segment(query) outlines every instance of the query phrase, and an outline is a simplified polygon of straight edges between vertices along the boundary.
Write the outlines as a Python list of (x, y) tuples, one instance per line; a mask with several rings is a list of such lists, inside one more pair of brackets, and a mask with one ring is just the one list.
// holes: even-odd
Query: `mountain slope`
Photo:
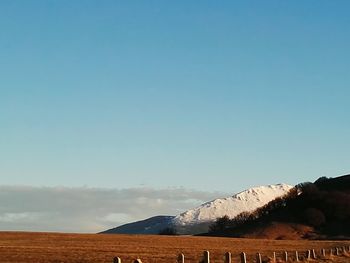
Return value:
[[(179, 233), (184, 234), (196, 234), (206, 232), (210, 224), (218, 218), (226, 215), (230, 218), (233, 218), (243, 212), (252, 212), (278, 197), (280, 197), (288, 193), (293, 186), (285, 184), (278, 184), (274, 185), (271, 185), (255, 187), (241, 192), (230, 197), (216, 199), (191, 210), (189, 210), (177, 216), (172, 220)], [(199, 228), (195, 230), (194, 228)]]
[(276, 199), (267, 205), (255, 211), (253, 217), (246, 217), (240, 221), (231, 220), (221, 221), (213, 227), (210, 236), (220, 236), (266, 238), (288, 239), (292, 238), (299, 239), (350, 239), (350, 175), (340, 176), (341, 177), (331, 178), (321, 177), (313, 183), (308, 182), (297, 185), (293, 192), (281, 199)]
[(251, 212), (273, 200), (286, 194), (294, 187), (286, 184), (277, 184), (275, 185), (271, 185), (255, 187), (226, 198), (219, 198), (201, 205), (196, 208), (189, 210), (174, 217), (172, 216), (158, 216), (137, 222), (124, 225), (108, 230), (102, 233), (114, 233), (137, 234), (158, 234), (163, 229), (170, 227), (174, 227), (179, 234), (197, 234), (207, 232), (209, 225), (213, 223), (217, 218), (227, 215), (231, 218), (233, 218), (242, 212)]
[(127, 224), (114, 228), (102, 232), (100, 233), (111, 234), (157, 234), (162, 230), (172, 225), (172, 221), (174, 217), (175, 216), (156, 216), (147, 219)]

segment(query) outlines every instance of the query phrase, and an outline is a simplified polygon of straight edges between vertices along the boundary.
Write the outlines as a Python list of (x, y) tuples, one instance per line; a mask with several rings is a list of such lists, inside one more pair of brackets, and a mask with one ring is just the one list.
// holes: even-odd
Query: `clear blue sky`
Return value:
[(350, 142), (349, 100), (350, 96), (350, 28), (350, 1), (78, 1), (63, 0), (27, 1), (4, 0), (0, 2), (0, 176), (2, 185), (63, 186), (82, 186), (124, 188), (144, 185), (158, 188), (182, 186), (195, 189), (232, 192), (254, 185), (283, 182), (294, 183), (313, 180), (320, 176), (336, 176), (350, 172), (349, 154)]

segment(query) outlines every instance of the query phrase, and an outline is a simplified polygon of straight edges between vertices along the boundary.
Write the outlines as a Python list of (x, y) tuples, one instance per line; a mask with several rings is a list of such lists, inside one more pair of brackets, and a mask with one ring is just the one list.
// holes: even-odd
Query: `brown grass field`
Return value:
[[(123, 262), (130, 262), (139, 257), (143, 263), (154, 262), (176, 262), (177, 256), (182, 252), (185, 256), (185, 262), (201, 262), (204, 250), (209, 250), (211, 254), (211, 262), (215, 263), (223, 262), (224, 253), (228, 251), (232, 253), (232, 263), (239, 262), (239, 254), (243, 251), (247, 253), (248, 262), (255, 262), (255, 253), (261, 252), (265, 259), (272, 256), (273, 251), (280, 253), (286, 251), (290, 252), (290, 259), (293, 263), (293, 254), (296, 250), (302, 252), (308, 249), (315, 249), (319, 255), (321, 248), (327, 248), (349, 246), (350, 242), (344, 241), (312, 241), (296, 240), (292, 241), (280, 240), (246, 239), (203, 237), (181, 236), (156, 236), (134, 235), (80, 234), (46, 233), (20, 232), (0, 232), (0, 263), (13, 262), (35, 263), (54, 262), (56, 263), (63, 262), (85, 263), (112, 262), (115, 256), (119, 256)], [(350, 262), (348, 255), (334, 256), (325, 259), (312, 260), (309, 262)]]

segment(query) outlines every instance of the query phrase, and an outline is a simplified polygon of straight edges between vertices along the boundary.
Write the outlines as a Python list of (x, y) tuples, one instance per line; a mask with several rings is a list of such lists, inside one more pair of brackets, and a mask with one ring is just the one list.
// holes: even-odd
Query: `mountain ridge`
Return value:
[(157, 215), (159, 216), (155, 216), (142, 220), (141, 220), (134, 222), (128, 223), (99, 233), (110, 234), (154, 234), (158, 233), (167, 227), (172, 227), (171, 220), (175, 217), (173, 216)]
[(282, 198), (278, 198), (270, 202), (265, 206), (258, 209), (253, 213), (241, 216), (232, 220), (226, 218), (222, 218), (213, 225), (207, 235), (214, 236), (240, 237), (278, 239), (350, 239), (350, 174), (333, 178), (322, 177), (313, 182), (306, 182), (298, 184), (295, 188)]
[(256, 209), (263, 206), (269, 202), (288, 193), (293, 187), (291, 185), (279, 183), (281, 184), (276, 184), (252, 187), (228, 197), (223, 198), (219, 198), (206, 202), (201, 205), (175, 216), (156, 216), (146, 219), (116, 227), (102, 232), (100, 233), (119, 234), (157, 234), (162, 230), (168, 228), (174, 228), (178, 234), (199, 234), (207, 232), (210, 225), (218, 218), (226, 215), (232, 218), (243, 212), (252, 212)]

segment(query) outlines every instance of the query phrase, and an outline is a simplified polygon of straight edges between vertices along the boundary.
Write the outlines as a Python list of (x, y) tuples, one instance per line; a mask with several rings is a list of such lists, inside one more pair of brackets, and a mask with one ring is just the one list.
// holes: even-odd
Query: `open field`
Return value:
[[(48, 262), (67, 262), (82, 263), (113, 262), (114, 256), (119, 256), (123, 262), (130, 262), (134, 259), (139, 258), (145, 263), (150, 262), (175, 262), (179, 253), (183, 253), (187, 262), (199, 262), (202, 258), (203, 251), (208, 249), (211, 253), (211, 262), (217, 263), (223, 261), (224, 253), (228, 251), (232, 252), (233, 262), (238, 262), (238, 254), (243, 251), (248, 254), (248, 262), (253, 262), (252, 259), (256, 252), (260, 252), (264, 255), (272, 256), (273, 251), (281, 252), (286, 250), (292, 252), (297, 250), (301, 252), (310, 249), (315, 249), (319, 252), (321, 248), (341, 247), (350, 245), (350, 242), (342, 241), (301, 241), (238, 239), (228, 238), (173, 236), (110, 235), (94, 234), (72, 234), (48, 233), (4, 232), (0, 232), (0, 263), (11, 262), (39, 263)], [(311, 262), (350, 262), (350, 257), (339, 256), (330, 261), (320, 260)]]

